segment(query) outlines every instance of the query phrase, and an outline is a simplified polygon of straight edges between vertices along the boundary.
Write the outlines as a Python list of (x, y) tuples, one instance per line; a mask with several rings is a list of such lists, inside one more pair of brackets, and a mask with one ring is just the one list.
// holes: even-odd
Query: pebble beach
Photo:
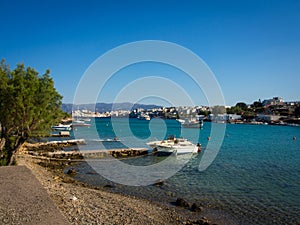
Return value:
[(128, 196), (107, 191), (103, 188), (99, 188), (91, 187), (75, 180), (70, 176), (66, 174), (60, 169), (49, 169), (37, 164), (35, 160), (24, 152), (20, 152), (18, 159), (18, 165), (24, 165), (29, 168), (45, 189), (55, 204), (71, 224), (213, 224), (200, 212), (192, 212), (182, 207), (178, 207), (169, 205), (165, 205), (132, 196)]

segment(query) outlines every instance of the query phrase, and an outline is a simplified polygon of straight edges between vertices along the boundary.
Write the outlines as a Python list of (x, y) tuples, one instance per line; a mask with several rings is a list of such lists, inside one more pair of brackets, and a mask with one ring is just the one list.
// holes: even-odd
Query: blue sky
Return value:
[[(0, 57), (5, 59), (13, 68), (19, 61), (35, 68), (41, 73), (49, 68), (57, 89), (64, 97), (63, 101), (67, 103), (72, 102), (77, 85), (84, 73), (91, 63), (106, 52), (120, 45), (135, 41), (146, 40), (162, 40), (176, 43), (191, 50), (204, 60), (214, 73), (220, 85), (224, 95), (226, 105), (233, 105), (240, 100), (250, 104), (255, 100), (281, 96), (287, 101), (300, 100), (299, 88), (300, 76), (300, 1), (168, 1), (142, 1), (88, 1), (30, 1), (8, 1), (2, 0), (0, 4), (1, 33), (0, 38)], [(110, 102), (114, 100), (114, 96), (125, 82), (139, 77), (130, 68), (109, 84), (105, 94), (98, 101), (105, 102)], [(196, 100), (196, 105), (205, 103), (198, 90), (189, 92)], [(180, 79), (180, 83), (184, 88), (193, 86), (188, 79)], [(148, 75), (152, 75), (150, 66), (137, 68), (145, 68), (150, 71)], [(162, 75), (169, 73), (162, 69)], [(153, 71), (158, 72), (157, 66)]]

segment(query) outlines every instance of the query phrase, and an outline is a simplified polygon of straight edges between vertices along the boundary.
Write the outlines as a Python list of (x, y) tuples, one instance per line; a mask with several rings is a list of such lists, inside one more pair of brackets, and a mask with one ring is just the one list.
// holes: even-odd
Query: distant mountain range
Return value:
[(72, 110), (88, 110), (94, 112), (94, 111), (102, 113), (103, 112), (121, 110), (133, 110), (139, 108), (145, 109), (146, 110), (148, 109), (159, 108), (163, 106), (153, 105), (139, 104), (135, 104), (127, 102), (123, 103), (96, 103), (96, 107), (95, 104), (84, 104), (76, 105), (65, 103), (62, 104), (62, 110), (71, 114)]

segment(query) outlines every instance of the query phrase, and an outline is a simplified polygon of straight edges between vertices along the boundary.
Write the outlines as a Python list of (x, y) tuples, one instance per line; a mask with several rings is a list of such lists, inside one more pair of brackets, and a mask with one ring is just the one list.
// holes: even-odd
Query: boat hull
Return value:
[(88, 127), (92, 125), (85, 123), (78, 123), (76, 124), (72, 124), (72, 127)]
[(195, 124), (191, 123), (189, 124), (182, 124), (182, 127), (187, 128), (201, 128), (204, 126), (202, 124), (196, 123)]
[(51, 127), (53, 130), (62, 131), (69, 131), (73, 128), (70, 126), (53, 126)]
[(179, 119), (176, 121), (180, 122), (181, 126), (181, 127), (186, 128), (203, 128), (203, 120), (195, 121), (185, 120)]
[(180, 154), (189, 154), (193, 153), (191, 154), (197, 153), (198, 149), (198, 147), (196, 146), (185, 146), (187, 147), (179, 146), (166, 147), (162, 146), (156, 146), (156, 148), (158, 152), (169, 153), (171, 154), (172, 153), (179, 155)]
[(158, 141), (148, 142), (147, 145), (149, 146), (159, 153), (169, 153), (169, 154), (173, 153), (178, 154), (182, 154), (197, 153), (198, 151), (198, 147), (194, 144), (190, 142), (185, 139), (177, 139), (177, 141), (175, 141), (176, 139), (174, 140), (168, 140)]

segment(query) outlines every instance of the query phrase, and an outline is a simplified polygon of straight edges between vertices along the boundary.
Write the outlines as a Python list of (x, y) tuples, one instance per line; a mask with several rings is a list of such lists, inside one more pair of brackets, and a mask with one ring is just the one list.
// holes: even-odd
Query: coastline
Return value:
[[(75, 180), (71, 176), (64, 174), (62, 168), (50, 169), (37, 164), (32, 156), (28, 155), (25, 151), (20, 151), (17, 161), (19, 165), (24, 165), (28, 167), (46, 190), (52, 200), (71, 224), (215, 224), (206, 218), (202, 212), (192, 212), (182, 207), (170, 206), (133, 196), (129, 196), (124, 194), (110, 192), (100, 187), (93, 187)], [(221, 223), (218, 220), (218, 224), (225, 224)]]

